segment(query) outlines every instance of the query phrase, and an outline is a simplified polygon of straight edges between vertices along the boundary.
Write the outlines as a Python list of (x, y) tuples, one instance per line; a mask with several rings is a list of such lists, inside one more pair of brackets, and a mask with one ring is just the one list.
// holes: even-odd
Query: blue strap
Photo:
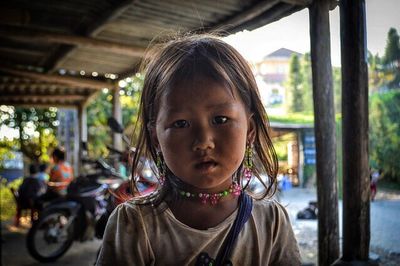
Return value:
[(224, 243), (217, 256), (215, 260), (215, 266), (219, 266), (232, 264), (227, 261), (232, 253), (233, 247), (239, 234), (242, 229), (244, 225), (250, 217), (253, 205), (252, 198), (243, 191), (239, 199), (240, 204), (237, 216), (226, 238)]

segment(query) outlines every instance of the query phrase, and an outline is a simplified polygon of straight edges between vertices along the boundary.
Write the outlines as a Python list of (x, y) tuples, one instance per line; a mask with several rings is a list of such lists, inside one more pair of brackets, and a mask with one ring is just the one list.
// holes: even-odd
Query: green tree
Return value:
[[(309, 53), (305, 53), (301, 61), (301, 86), (303, 97), (303, 107), (304, 105), (303, 111), (307, 113), (313, 113), (313, 95), (312, 80), (311, 59)], [(333, 77), (333, 84), (335, 103), (335, 112), (341, 112), (341, 69), (338, 67), (333, 67), (332, 71)]]
[[(112, 133), (107, 124), (107, 120), (112, 114), (112, 102), (113, 96), (110, 91), (102, 91), (94, 101), (90, 103), (87, 109), (88, 125), (88, 150), (91, 157), (100, 157), (107, 156), (109, 151), (106, 146), (112, 144)], [(126, 130), (126, 134), (135, 140), (135, 136), (132, 137), (133, 125), (136, 123), (141, 92), (143, 84), (143, 75), (137, 73), (136, 75), (119, 82), (121, 88), (119, 92), (122, 111), (122, 125)]]
[(301, 86), (303, 91), (303, 95), (304, 111), (307, 113), (313, 113), (313, 98), (312, 79), (311, 60), (310, 53), (305, 53), (301, 61), (301, 77), (302, 75)]
[(17, 129), (19, 133), (18, 142), (14, 142), (16, 140), (2, 139), (2, 147), (11, 147), (15, 150), (21, 151), (25, 157), (29, 158), (30, 161), (34, 162), (45, 161), (49, 161), (48, 151), (52, 149), (57, 145), (57, 141), (55, 137), (55, 129), (58, 124), (57, 117), (57, 109), (53, 107), (49, 108), (26, 108), (7, 106), (2, 106), (0, 109), (1, 123), (10, 128)]
[(377, 92), (385, 83), (385, 75), (383, 69), (382, 57), (381, 59), (378, 54), (373, 55), (369, 50), (368, 52), (368, 57), (369, 77), (369, 90), (372, 92)]
[(300, 112), (304, 111), (304, 101), (303, 96), (302, 79), (303, 79), (301, 71), (301, 66), (298, 54), (292, 54), (289, 65), (289, 75), (288, 80), (286, 84), (287, 98), (287, 107), (289, 112)]
[(375, 93), (370, 98), (369, 130), (370, 144), (370, 155), (371, 165), (376, 168), (382, 169), (385, 175), (394, 181), (400, 182), (400, 165), (398, 162), (398, 155), (400, 148), (400, 90), (392, 90), (384, 93)]
[(384, 56), (383, 59), (384, 69), (388, 77), (388, 84), (387, 84), (389, 88), (400, 88), (400, 38), (395, 28), (390, 28), (387, 38)]
[(334, 103), (335, 113), (341, 113), (342, 96), (341, 77), (341, 68), (339, 67), (333, 67), (332, 72), (333, 85), (334, 95)]

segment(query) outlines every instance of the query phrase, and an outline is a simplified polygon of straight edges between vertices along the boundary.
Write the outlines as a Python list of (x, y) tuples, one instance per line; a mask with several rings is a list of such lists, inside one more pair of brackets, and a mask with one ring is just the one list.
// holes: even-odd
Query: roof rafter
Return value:
[(272, 7), (282, 1), (279, 0), (265, 0), (253, 6), (249, 9), (219, 24), (214, 26), (211, 30), (225, 29), (229, 29), (234, 28), (241, 24), (251, 20), (259, 16)]
[(84, 88), (100, 89), (107, 88), (111, 89), (117, 87), (116, 83), (112, 83), (101, 81), (85, 78), (76, 77), (68, 76), (63, 76), (56, 74), (46, 74), (42, 73), (23, 70), (19, 70), (7, 67), (0, 66), (0, 71), (10, 74), (29, 78), (39, 80), (61, 84), (65, 84), (70, 85), (75, 87)]
[(52, 32), (40, 31), (26, 30), (16, 27), (8, 27), (0, 26), (0, 36), (11, 39), (24, 40), (31, 42), (43, 42), (64, 44), (97, 48), (105, 51), (138, 57), (142, 57), (145, 52), (145, 48), (108, 41), (93, 38)]

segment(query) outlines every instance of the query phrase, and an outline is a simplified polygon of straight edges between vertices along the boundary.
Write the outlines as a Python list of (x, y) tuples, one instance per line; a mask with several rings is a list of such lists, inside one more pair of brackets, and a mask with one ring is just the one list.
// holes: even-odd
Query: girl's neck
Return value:
[(233, 213), (238, 206), (238, 197), (241, 192), (241, 188), (237, 184), (231, 183), (225, 184), (222, 188), (220, 187), (213, 189), (200, 189), (187, 184), (177, 177), (169, 177), (170, 188), (172, 191), (172, 195), (166, 199), (167, 204), (174, 215), (179, 221), (193, 228), (202, 230), (217, 226)]
[(173, 192), (180, 200), (191, 201), (199, 201), (203, 204), (215, 205), (221, 201), (227, 200), (233, 197), (238, 197), (241, 192), (241, 187), (237, 184), (233, 182), (229, 184), (229, 182), (222, 186), (216, 188), (210, 189), (200, 189), (192, 186), (184, 182), (179, 178), (175, 176), (171, 178), (170, 186)]
[(238, 197), (230, 195), (213, 205), (200, 203), (202, 202), (198, 200), (168, 200), (167, 203), (170, 209), (174, 215), (176, 219), (190, 227), (195, 229), (204, 230), (217, 226), (227, 218), (237, 209), (238, 205)]

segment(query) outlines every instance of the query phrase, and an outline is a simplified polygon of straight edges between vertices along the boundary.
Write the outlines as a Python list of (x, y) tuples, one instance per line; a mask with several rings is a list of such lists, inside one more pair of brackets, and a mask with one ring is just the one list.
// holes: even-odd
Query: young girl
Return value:
[[(137, 199), (132, 199), (118, 206), (109, 219), (97, 265), (300, 265), (300, 257), (296, 241), (285, 209), (271, 198), (276, 188), (277, 160), (268, 132), (267, 116), (259, 97), (258, 89), (250, 68), (244, 59), (234, 48), (217, 38), (206, 35), (193, 35), (175, 39), (152, 49), (153, 53), (146, 61), (145, 77), (140, 107), (140, 123), (139, 138), (133, 164), (133, 173), (139, 172), (139, 161), (141, 157), (152, 158), (157, 168), (160, 186), (154, 193)], [(263, 195), (253, 195), (246, 186), (258, 178), (265, 188)], [(266, 183), (260, 177), (261, 173), (269, 177)]]

